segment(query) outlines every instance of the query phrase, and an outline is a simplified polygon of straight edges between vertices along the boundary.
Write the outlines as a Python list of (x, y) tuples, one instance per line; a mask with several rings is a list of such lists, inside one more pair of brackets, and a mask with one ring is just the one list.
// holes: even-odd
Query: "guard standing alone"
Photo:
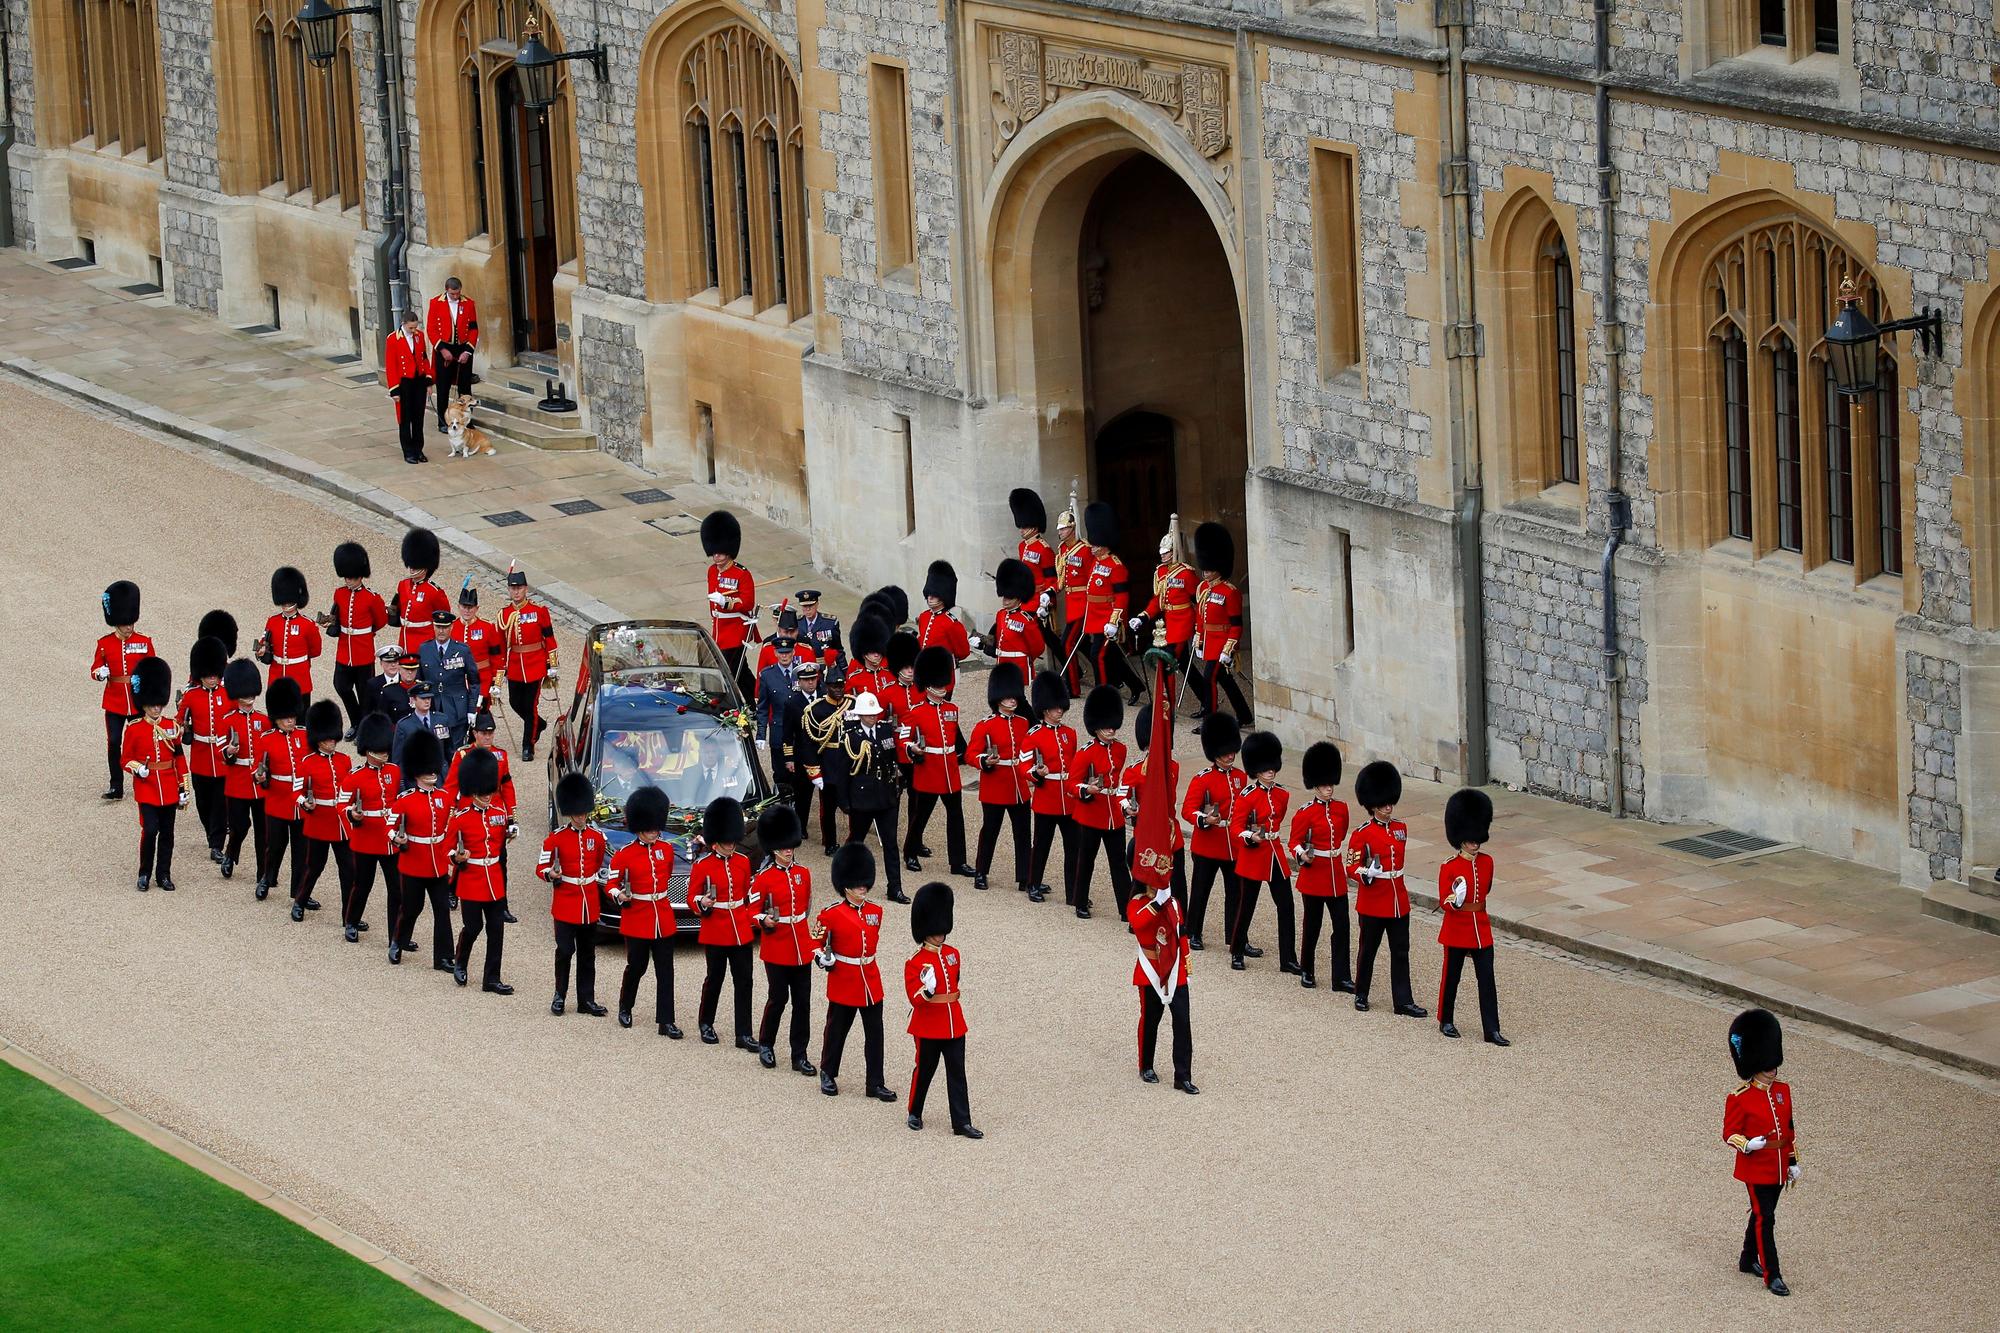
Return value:
[(965, 1060), (966, 1023), (961, 985), (962, 955), (947, 939), (953, 929), (953, 894), (949, 885), (933, 882), (918, 888), (911, 912), (911, 933), (919, 947), (907, 961), (904, 970), (905, 992), (913, 1008), (908, 1028), (916, 1046), (906, 1124), (915, 1132), (923, 1128), (922, 1112), (930, 1085), (941, 1062), (945, 1068), (952, 1133), (976, 1141), (984, 1136), (971, 1122)]
[(109, 585), (101, 596), (103, 619), (112, 632), (97, 639), (90, 671), (92, 678), (104, 684), (101, 705), (104, 715), (109, 784), (102, 795), (107, 800), (123, 799), (125, 782), (122, 737), (127, 723), (140, 714), (133, 698), (133, 669), (139, 661), (155, 655), (152, 639), (135, 631), (142, 598), (137, 584), (122, 579)]
[(554, 690), (554, 674), (558, 668), (556, 640), (553, 619), (546, 606), (530, 600), (526, 573), (513, 567), (507, 574), (509, 605), (500, 615), (505, 647), (501, 673), (507, 678), (509, 706), (522, 721), (521, 759), (531, 763), (544, 724), (539, 711), (539, 694)]

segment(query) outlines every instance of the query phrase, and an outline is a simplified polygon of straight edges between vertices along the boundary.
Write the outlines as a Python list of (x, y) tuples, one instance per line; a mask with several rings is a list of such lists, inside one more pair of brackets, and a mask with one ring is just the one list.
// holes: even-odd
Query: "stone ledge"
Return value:
[(1935, 881), (1923, 895), (1922, 910), (1925, 915), (1960, 926), (2000, 935), (2000, 897), (1995, 897), (1949, 881)]

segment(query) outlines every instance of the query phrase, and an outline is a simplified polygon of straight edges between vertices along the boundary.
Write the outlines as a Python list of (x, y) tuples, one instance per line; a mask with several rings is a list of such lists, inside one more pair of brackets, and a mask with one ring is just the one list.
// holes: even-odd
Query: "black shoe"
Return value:
[(712, 1025), (704, 1023), (698, 1026), (700, 1040), (704, 1044), (717, 1044), (719, 1040)]
[(820, 1089), (823, 1094), (830, 1097), (838, 1095), (838, 1086), (834, 1076), (821, 1072), (820, 1079)]
[(350, 924), (344, 928), (344, 935), (346, 942), (353, 943), (357, 943), (359, 938), (359, 932), (356, 926)]
[(213, 862), (219, 864), (223, 858), (220, 848), (209, 847), (208, 852), (208, 858)]
[(438, 958), (433, 960), (433, 970), (450, 973), (456, 971), (453, 963), (443, 958)]
[(511, 985), (503, 982), (486, 982), (482, 984), (483, 992), (492, 993), (500, 995), (511, 995), (514, 989)]
[(1334, 993), (1355, 994), (1355, 988), (1351, 981), (1335, 981), (1330, 988)]
[(355, 729), (350, 727), (345, 730), (343, 738), (344, 742), (349, 743), (353, 742), (355, 735)]
[(983, 1133), (974, 1126), (969, 1124), (961, 1126), (956, 1126), (953, 1130), (954, 1135), (974, 1140), (984, 1139)]
[(1199, 937), (1191, 937), (1189, 940), (1189, 946), (1192, 951), (1205, 951), (1205, 946), (1203, 940)]
[(1032, 886), (1027, 890), (1028, 901), (1034, 904), (1045, 902), (1047, 895), (1047, 890), (1040, 886)]
[(402, 952), (413, 956), (421, 952), (419, 948), (415, 943), (408, 941), (403, 941), (398, 946)]
[(684, 1035), (683, 1030), (675, 1023), (671, 1021), (659, 1025), (658, 1033), (676, 1041), (683, 1039)]
[(761, 1056), (765, 1048), (753, 1038), (739, 1034), (735, 1039), (735, 1047)]
[(887, 1103), (894, 1103), (897, 1099), (897, 1094), (885, 1086), (879, 1086), (868, 1089), (866, 1095), (870, 1098)]
[(221, 876), (225, 879), (232, 879), (235, 861), (225, 856), (220, 859), (218, 863)]
[(518, 924), (518, 918), (509, 910), (503, 907), (502, 920), (508, 924)]
[(792, 1061), (792, 1068), (797, 1072), (803, 1075), (810, 1076), (817, 1074), (817, 1069), (810, 1060), (804, 1057), (794, 1057)]
[(271, 885), (260, 879), (255, 883), (254, 892), (255, 900), (262, 901), (266, 899), (270, 891)]
[(1302, 974), (1302, 968), (1295, 963), (1280, 963), (1280, 975), (1298, 975)]
[(405, 454), (403, 460), (406, 464), (413, 465), (417, 464), (423, 460), (411, 455)]
[(987, 876), (984, 874), (975, 873), (974, 878), (974, 889), (980, 891), (986, 891), (989, 887)]
[(1141, 1069), (1139, 1075), (1142, 1081), (1149, 1084), (1155, 1084), (1160, 1081), (1157, 1072), (1151, 1067)]
[(1778, 1276), (1770, 1279), (1767, 1284), (1767, 1289), (1773, 1296), (1790, 1296), (1789, 1288), (1782, 1277)]
[(774, 1050), (770, 1047), (761, 1045), (755, 1048), (759, 1062), (766, 1069), (776, 1068), (776, 1058)]
[(321, 910), (321, 904), (314, 898), (308, 897), (304, 902), (303, 907), (308, 911), (317, 911)]
[(1304, 989), (1315, 989), (1317, 985), (1315, 976), (1309, 972), (1302, 972), (1300, 975), (1300, 986)]
[(1442, 1036), (1452, 1039), (1458, 1039), (1461, 1035), (1454, 1023), (1448, 1021), (1440, 1023), (1439, 1030)]
[(448, 910), (452, 912), (459, 912), (461, 905), (459, 899), (455, 893), (449, 895)]
[(558, 1016), (563, 1015), (565, 1011), (565, 996), (558, 994), (552, 1000), (550, 1008), (551, 1013)]
[(136, 887), (138, 892), (145, 892), (149, 890), (150, 886), (150, 875), (144, 874), (140, 874), (137, 878)]
[(1076, 918), (1080, 920), (1088, 920), (1092, 919), (1092, 914), (1090, 910), (1087, 906), (1079, 906), (1074, 909)]
[(1354, 1000), (1354, 1007), (1357, 1012), (1365, 1012), (1369, 1011), (1370, 1007), (1369, 1001), (1363, 996), (1357, 994)]
[(923, 1127), (923, 1121), (919, 1114), (912, 1112), (906, 1116), (906, 1123), (912, 1131), (921, 1131)]
[(454, 963), (452, 970), (456, 984), (461, 987), (465, 987), (468, 983), (468, 975), (466, 969), (461, 965)]
[(951, 866), (950, 871), (952, 875), (961, 877), (978, 878), (978, 872), (970, 865), (961, 863)]
[(369, 923), (364, 920), (358, 920), (355, 924), (355, 929), (359, 932), (365, 932), (369, 931), (370, 927)]
[(926, 845), (919, 844), (916, 849), (916, 854), (920, 857), (927, 857), (934, 854), (933, 849)]
[(290, 909), (290, 919), (294, 922), (302, 922), (304, 918), (304, 909), (301, 904), (294, 902)]
[(1245, 959), (1241, 953), (1232, 955), (1230, 966), (1231, 970), (1241, 971), (1246, 969)]
[(888, 891), (886, 897), (889, 902), (908, 905), (912, 901), (899, 887)]
[(1260, 958), (1264, 955), (1264, 951), (1259, 947), (1246, 945), (1242, 951), (1245, 956), (1251, 958)]
[(115, 801), (122, 800), (124, 794), (121, 787), (110, 787), (101, 793), (101, 799), (107, 801)]
[(620, 1010), (618, 1014), (618, 1022), (621, 1027), (626, 1028), (630, 1028), (633, 1024), (632, 1013), (628, 1010)]
[(922, 867), (919, 858), (913, 855), (904, 855), (904, 868), (911, 873), (921, 873)]
[(171, 892), (175, 891), (175, 885), (172, 879), (162, 875), (157, 882), (157, 887), (164, 892)]
[(523, 745), (521, 756), (523, 762), (532, 762), (534, 758), (534, 748), (532, 744)]
[(1175, 1090), (1181, 1091), (1190, 1095), (1197, 1095), (1199, 1091), (1198, 1087), (1190, 1080), (1176, 1079), (1174, 1083)]
[(1763, 1274), (1763, 1267), (1757, 1260), (1739, 1258), (1739, 1272), (1756, 1276), (1761, 1278)]
[(403, 950), (400, 943), (392, 941), (388, 951), (389, 962), (393, 965), (400, 965)]
[(1484, 1035), (1483, 1041), (1501, 1047), (1511, 1047), (1511, 1042), (1499, 1032), (1492, 1032)]
[(582, 1001), (577, 1006), (578, 1012), (594, 1017), (604, 1017), (608, 1011), (602, 1004), (594, 1001)]
[(1413, 1004), (1396, 1006), (1394, 1011), (1397, 1015), (1421, 1019), (1429, 1016), (1429, 1011), (1425, 1007)]

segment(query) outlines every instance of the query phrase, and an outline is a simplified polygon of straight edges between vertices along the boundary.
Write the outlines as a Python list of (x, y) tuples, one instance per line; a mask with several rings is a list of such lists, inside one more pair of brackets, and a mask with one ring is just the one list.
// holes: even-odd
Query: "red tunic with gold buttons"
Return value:
[[(1250, 781), (1240, 767), (1220, 768), (1211, 765), (1192, 779), (1182, 804), (1181, 815), (1191, 828), (1190, 849), (1194, 855), (1217, 861), (1234, 861), (1235, 849), (1230, 827), (1236, 801)], [(1215, 828), (1204, 828), (1199, 820), (1205, 806), (1216, 822)]]
[(302, 692), (309, 695), (312, 691), (311, 664), (324, 650), (320, 627), (309, 617), (301, 613), (275, 614), (267, 619), (265, 633), (270, 657), (266, 686), (281, 678), (288, 678), (297, 682)]
[(925, 692), (912, 683), (904, 683), (893, 679), (883, 687), (877, 698), (884, 706), (886, 715), (899, 721), (926, 698)]
[(182, 696), (178, 716), (180, 726), (188, 743), (188, 760), (190, 772), (195, 776), (226, 777), (227, 762), (223, 756), (223, 747), (228, 735), (228, 719), (237, 707), (219, 685), (213, 688), (195, 687)]
[(633, 899), (621, 907), (620, 934), (629, 938), (672, 938), (675, 933), (675, 918), (670, 897), (670, 888), (675, 856), (673, 844), (663, 837), (650, 843), (637, 839), (620, 849), (612, 858), (609, 886), (630, 893)]
[(1735, 1152), (1734, 1177), (1747, 1184), (1778, 1185), (1784, 1178), (1788, 1167), (1797, 1163), (1798, 1157), (1793, 1119), (1795, 1109), (1789, 1084), (1778, 1080), (1764, 1086), (1753, 1079), (1726, 1097), (1723, 1134), (1724, 1142), (1740, 1134), (1745, 1140), (1764, 1137), (1767, 1145), (1754, 1152)]
[[(495, 800), (510, 816), (517, 810), (518, 793), (512, 778), (508, 753), (496, 745), (491, 751), (496, 758), (499, 777)], [(469, 745), (460, 748), (453, 756), (442, 784), (456, 804), (460, 799), (458, 780), (460, 760), (467, 751), (476, 747)]]
[(274, 726), (259, 740), (257, 759), (266, 769), (267, 775), (263, 788), (266, 816), (292, 822), (298, 818), (298, 798), (303, 779), (300, 775), (300, 766), (307, 753), (306, 735), (303, 728), (294, 726), (287, 730)]
[(1319, 897), (1346, 897), (1348, 890), (1348, 880), (1341, 854), (1349, 831), (1349, 812), (1345, 803), (1337, 799), (1315, 799), (1303, 803), (1294, 814), (1288, 841), (1295, 867), (1295, 883), (1301, 895)]
[(727, 649), (742, 647), (756, 618), (756, 598), (754, 577), (745, 567), (733, 563), (725, 570), (710, 564), (706, 583), (710, 594), (720, 593), (725, 600), (721, 605), (709, 602), (713, 636), (718, 648)]
[(298, 770), (301, 781), (302, 832), (309, 838), (330, 842), (347, 840), (349, 831), (346, 816), (347, 796), (342, 787), (352, 767), (352, 757), (337, 751), (331, 754), (314, 751), (308, 753), (299, 761)]
[(1222, 579), (1202, 582), (1197, 590), (1195, 631), (1201, 660), (1213, 663), (1226, 653), (1232, 654), (1241, 633), (1241, 593), (1232, 585)]
[[(178, 728), (164, 715), (156, 726), (141, 719), (128, 725), (122, 734), (121, 763), (131, 778), (135, 798), (139, 803), (158, 806), (175, 805), (180, 799), (182, 779), (188, 770)], [(143, 775), (132, 772), (133, 764), (143, 765), (147, 771)]]
[(810, 870), (795, 862), (788, 866), (773, 862), (755, 876), (752, 887), (768, 913), (776, 918), (776, 925), (762, 929), (759, 945), (759, 958), (766, 963), (783, 966), (807, 965), (816, 947), (808, 927), (811, 880)]
[(963, 961), (959, 951), (947, 942), (935, 948), (925, 944), (905, 962), (905, 990), (913, 1011), (906, 1031), (919, 1039), (945, 1040), (966, 1035), (967, 1025), (962, 1004), (957, 998), (941, 1003), (932, 997), (958, 994)]
[[(1068, 781), (1069, 793), (1073, 801), (1072, 816), (1082, 827), (1105, 830), (1117, 828), (1124, 822), (1124, 794), (1116, 791), (1127, 765), (1127, 749), (1122, 742), (1114, 740), (1109, 742), (1094, 741), (1079, 751), (1071, 762)], [(1104, 789), (1095, 794), (1084, 792), (1086, 784)]]
[(437, 610), (451, 611), (450, 601), (443, 589), (429, 579), (415, 580), (406, 578), (400, 582), (392, 606), (401, 625), (400, 644), (404, 653), (416, 653), (422, 644), (433, 639), (433, 617)]
[(1355, 829), (1349, 839), (1349, 847), (1360, 852), (1360, 859), (1349, 872), (1357, 915), (1394, 918), (1410, 915), (1410, 900), (1403, 876), (1407, 844), (1407, 828), (1403, 822), (1392, 820), (1386, 825), (1371, 818)]
[(336, 662), (343, 665), (372, 665), (376, 659), (376, 634), (388, 626), (387, 610), (382, 596), (364, 587), (351, 588), (343, 584), (333, 592), (336, 645)]
[(858, 907), (843, 900), (823, 909), (818, 919), (827, 932), (823, 944), (835, 960), (827, 978), (827, 1002), (859, 1008), (883, 1002), (885, 991), (876, 957), (884, 909), (871, 900)]
[(1130, 576), (1126, 564), (1116, 554), (1108, 554), (1091, 564), (1085, 590), (1084, 613), (1084, 632), (1090, 634), (1115, 634), (1120, 627), (1130, 602)]
[[(748, 857), (739, 852), (706, 851), (692, 863), (687, 892), (687, 909), (700, 917), (698, 939), (701, 944), (727, 946), (748, 944), (754, 942), (756, 908), (760, 899), (752, 887), (752, 868)], [(715, 904), (704, 909), (699, 901), (706, 893), (714, 895)]]
[(1176, 560), (1168, 560), (1157, 566), (1153, 578), (1153, 594), (1145, 610), (1146, 615), (1159, 620), (1163, 627), (1162, 642), (1176, 651), (1177, 658), (1193, 636), (1195, 616), (1195, 594), (1200, 581), (1197, 573), (1186, 564)]
[(490, 695), (492, 683), (504, 653), (501, 632), (496, 624), (476, 617), (470, 620), (460, 617), (451, 626), (450, 638), (466, 645), (480, 676), (480, 687), (482, 694)]
[(990, 635), (990, 646), (997, 663), (1012, 663), (1021, 671), (1024, 684), (1032, 680), (1034, 673), (1032, 665), (1046, 649), (1046, 643), (1039, 621), (1027, 610), (1002, 608), (996, 615)]
[[(1028, 735), (1030, 724), (1024, 716), (1017, 713), (992, 715), (977, 724), (967, 742), (966, 758), (981, 767), (978, 795), (981, 803), (988, 805), (1015, 805), (1028, 802), (1031, 796), (1028, 772), (1031, 759)], [(993, 765), (990, 769), (982, 766), (988, 762)]]
[(1062, 545), (1057, 553), (1057, 578), (1062, 597), (1065, 624), (1077, 624), (1083, 619), (1086, 589), (1090, 578), (1093, 561), (1091, 547), (1079, 540), (1074, 540)]
[(913, 790), (933, 794), (949, 794), (961, 791), (960, 756), (962, 745), (958, 706), (948, 700), (926, 698), (898, 716), (899, 758), (913, 767), (911, 785)]
[(1049, 543), (1039, 535), (1021, 540), (1017, 548), (1017, 558), (1030, 569), (1034, 577), (1035, 597), (1037, 601), (1042, 593), (1050, 591), (1054, 587), (1056, 579), (1056, 553)]
[[(1133, 985), (1150, 989), (1153, 980), (1146, 975), (1146, 965), (1150, 963), (1161, 985), (1184, 986), (1188, 979), (1189, 944), (1180, 903), (1170, 896), (1161, 904), (1151, 895), (1135, 896), (1127, 903), (1126, 916), (1141, 951), (1134, 968)], [(1145, 958), (1143, 951), (1151, 949), (1158, 954), (1157, 961)]]
[(955, 661), (962, 662), (971, 652), (968, 636), (963, 624), (956, 618), (944, 612), (926, 609), (917, 618), (917, 635), (920, 647), (942, 646), (951, 653)]
[(441, 787), (412, 787), (396, 798), (392, 806), (393, 830), (403, 838), (398, 860), (399, 871), (404, 877), (439, 879), (450, 874), (448, 833), (452, 810), (450, 798)]
[(895, 682), (895, 676), (884, 667), (869, 668), (857, 662), (851, 665), (846, 676), (845, 697), (851, 701), (863, 693), (874, 693), (886, 712), (892, 712), (886, 693)]
[(349, 798), (348, 814), (349, 840), (352, 851), (357, 855), (386, 856), (391, 852), (389, 837), (392, 808), (401, 786), (400, 772), (395, 764), (376, 765), (365, 763), (348, 772), (341, 786)]
[(510, 604), (501, 613), (505, 650), (501, 669), (511, 682), (538, 683), (548, 675), (556, 655), (556, 642), (552, 616), (546, 607), (531, 601), (524, 601), (518, 605)]
[[(1026, 739), (1031, 758), (1026, 767), (1031, 793), (1031, 809), (1036, 815), (1065, 816), (1074, 813), (1075, 804), (1068, 782), (1069, 772), (1077, 751), (1078, 738), (1074, 729), (1064, 724), (1035, 723), (1029, 730)], [(1039, 777), (1035, 772), (1037, 759), (1043, 772)]]
[(608, 841), (602, 832), (588, 824), (581, 828), (564, 823), (545, 838), (538, 861), (536, 874), (552, 884), (551, 910), (554, 921), (575, 925), (595, 923), (601, 915), (601, 891), (608, 876)]
[(133, 699), (131, 680), (132, 670), (141, 659), (154, 655), (154, 646), (150, 637), (136, 632), (122, 640), (113, 632), (97, 639), (91, 667), (93, 677), (101, 670), (109, 671), (102, 690), (101, 706), (104, 711), (126, 717), (138, 716), (140, 712)]
[[(1236, 846), (1235, 869), (1238, 878), (1264, 883), (1283, 874), (1278, 858), (1284, 835), (1284, 817), (1289, 807), (1289, 792), (1276, 784), (1266, 787), (1252, 782), (1237, 800), (1229, 825), (1232, 839)], [(1244, 834), (1254, 827), (1262, 835), (1254, 840), (1246, 839)]]
[(446, 834), (448, 852), (463, 849), (468, 859), (457, 866), (455, 892), (462, 901), (479, 902), (502, 901), (506, 896), (505, 876), (501, 857), (510, 820), (506, 812), (494, 804), (468, 803), (458, 808), (452, 815)]
[[(1495, 868), (1494, 858), (1482, 852), (1468, 859), (1461, 851), (1440, 865), (1438, 891), (1442, 916), (1439, 943), (1444, 946), (1466, 949), (1491, 947), (1493, 943), (1492, 928), (1486, 905), (1491, 891)], [(1463, 904), (1455, 907), (1451, 901), (1461, 883), (1465, 890)]]
[(230, 741), (234, 742), (234, 756), (227, 759), (224, 776), (224, 793), (228, 798), (243, 800), (255, 799), (258, 795), (253, 779), (260, 741), (273, 729), (268, 717), (239, 702), (225, 718), (225, 752)]

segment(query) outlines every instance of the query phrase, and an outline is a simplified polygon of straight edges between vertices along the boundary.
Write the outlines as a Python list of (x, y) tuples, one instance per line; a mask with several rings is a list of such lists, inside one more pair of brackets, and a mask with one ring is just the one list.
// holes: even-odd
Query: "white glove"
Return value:
[(1153, 901), (1156, 906), (1163, 906), (1168, 900), (1171, 895), (1170, 886), (1162, 886), (1157, 890)]
[[(189, 805), (191, 794), (189, 790), (184, 788), (180, 793), (177, 803), (178, 807), (184, 809)], [(1796, 1167), (1792, 1169), (1796, 1172)]]
[(1233, 664), (1233, 655), (1229, 654), (1222, 654), (1218, 660), (1220, 665), (1225, 668), (1230, 668)]
[(507, 840), (510, 841), (517, 839), (519, 832), (519, 827), (517, 823), (510, 822), (507, 827), (506, 834)]
[(823, 790), (824, 783), (822, 777), (816, 776), (811, 779), (811, 786), (816, 790)]
[(1453, 890), (1450, 896), (1450, 903), (1456, 908), (1462, 907), (1466, 899), (1467, 893), (1467, 884), (1462, 878), (1454, 881)]
[(713, 592), (708, 595), (707, 600), (714, 606), (720, 608), (727, 604), (728, 598), (723, 594), (719, 592)]
[(968, 640), (970, 648), (976, 651), (981, 648), (981, 640), (980, 636), (974, 635), (969, 635)]
[(136, 776), (143, 779), (150, 776), (150, 771), (149, 766), (143, 763), (134, 764), (133, 771)]
[(1042, 612), (1047, 612), (1051, 604), (1051, 592), (1045, 591), (1039, 595), (1038, 609)]
[(1748, 1154), (1763, 1150), (1767, 1145), (1768, 1141), (1765, 1136), (1758, 1136), (1747, 1140), (1744, 1151)]
[(92, 678), (100, 682), (108, 680), (111, 674), (110, 667), (101, 665), (92, 671)]
[(919, 979), (920, 983), (919, 990), (921, 994), (928, 998), (936, 995), (936, 973), (934, 967), (926, 963), (921, 970)]

